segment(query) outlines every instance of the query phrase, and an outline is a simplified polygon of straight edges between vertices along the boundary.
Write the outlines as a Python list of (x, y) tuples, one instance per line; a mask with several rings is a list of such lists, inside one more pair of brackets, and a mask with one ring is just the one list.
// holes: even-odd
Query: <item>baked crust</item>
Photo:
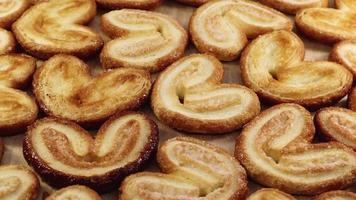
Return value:
[(255, 192), (248, 197), (247, 200), (298, 200), (292, 196), (277, 189), (271, 188), (264, 188)]
[(128, 9), (124, 9), (120, 10), (112, 11), (103, 15), (101, 21), (102, 30), (114, 39), (106, 43), (100, 55), (100, 60), (104, 68), (108, 68), (129, 67), (145, 69), (151, 72), (156, 72), (160, 71), (178, 59), (182, 57), (188, 42), (188, 35), (182, 26), (175, 20), (169, 16), (154, 12)]
[(33, 83), (33, 91), (40, 106), (45, 113), (52, 116), (68, 119), (86, 127), (94, 127), (103, 122), (110, 116), (122, 111), (136, 109), (143, 103), (149, 94), (151, 86), (150, 74), (143, 70), (128, 68), (122, 68), (104, 72), (94, 77), (91, 76), (89, 68), (84, 62), (74, 56), (64, 55), (56, 55), (45, 62), (35, 73)]
[(304, 61), (304, 45), (297, 35), (291, 32), (285, 31), (276, 31), (261, 36), (250, 43), (243, 53), (240, 60), (240, 65), (242, 80), (245, 85), (255, 91), (265, 102), (270, 104), (287, 103), (296, 103), (306, 107), (312, 110), (325, 106), (334, 104), (347, 95), (352, 86), (353, 78), (352, 74), (344, 67), (336, 63), (323, 61), (314, 62)]
[(245, 171), (237, 161), (233, 157), (223, 150), (206, 142), (188, 137), (176, 137), (165, 142), (158, 150), (157, 159), (159, 166), (163, 173), (155, 172), (143, 172), (131, 175), (124, 180), (120, 188), (120, 200), (150, 200), (154, 199), (159, 200), (168, 199), (172, 200), (191, 199), (239, 200), (245, 199), (247, 192), (247, 180)]
[(285, 15), (273, 9), (258, 3), (252, 1), (242, 0), (227, 0), (221, 1), (217, 0), (213, 0), (199, 7), (193, 14), (190, 20), (189, 30), (194, 44), (200, 52), (215, 55), (219, 60), (228, 61), (236, 59), (248, 42), (247, 38), (254, 38), (260, 35), (276, 30), (284, 29), (287, 30), (291, 30), (293, 26), (292, 21)]
[(212, 0), (175, 0), (177, 1), (184, 4), (197, 7), (198, 6), (200, 6)]
[(105, 8), (112, 9), (120, 9), (124, 8), (139, 9), (152, 9), (159, 6), (163, 1), (164, 0), (96, 0), (97, 3), (101, 6)]
[(4, 0), (1, 2), (0, 9), (0, 27), (4, 28), (8, 28), (15, 20), (19, 18), (24, 11), (30, 7), (30, 2), (27, 0)]
[(88, 200), (102, 200), (102, 199), (96, 192), (89, 188), (85, 186), (79, 185), (74, 185), (64, 188), (61, 189), (53, 193), (49, 196), (44, 199), (45, 200), (62, 200), (66, 199), (71, 200), (69, 199)]
[(313, 200), (331, 200), (335, 199), (340, 200), (355, 200), (356, 198), (356, 194), (352, 192), (340, 190), (336, 191), (333, 191), (327, 192), (315, 197)]
[(356, 5), (354, 1), (352, 0), (334, 0), (335, 6), (335, 7), (339, 9), (349, 11), (353, 11), (353, 13), (356, 9)]
[(2, 187), (0, 195), (1, 200), (2, 199), (25, 200), (36, 200), (40, 189), (40, 184), (38, 179), (35, 173), (25, 167), (18, 165), (5, 165), (0, 167), (0, 182)]
[(352, 41), (353, 40), (347, 40), (336, 44), (333, 48), (330, 55), (330, 60), (334, 61), (341, 64), (346, 67), (346, 68), (352, 72), (355, 81), (356, 79), (356, 40)]
[(292, 194), (309, 195), (313, 195), (332, 190), (344, 188), (356, 181), (356, 152), (342, 144), (337, 142), (332, 142), (315, 144), (311, 144), (315, 132), (311, 114), (304, 108), (296, 104), (280, 104), (264, 111), (253, 120), (246, 125), (237, 139), (236, 144), (235, 155), (245, 168), (251, 178), (260, 183), (269, 187), (277, 188), (281, 190)]
[(257, 95), (249, 89), (241, 85), (220, 83), (223, 77), (223, 66), (215, 57), (203, 54), (194, 54), (183, 58), (174, 63), (160, 74), (153, 87), (151, 98), (151, 105), (154, 112), (158, 119), (169, 126), (179, 130), (194, 133), (217, 134), (230, 132), (240, 128), (254, 117), (260, 112), (260, 105)]
[(328, 0), (302, 0), (304, 1), (296, 0), (257, 0), (261, 3), (271, 7), (284, 13), (291, 14), (295, 14), (300, 10), (308, 8), (319, 7), (328, 7)]
[(15, 50), (16, 44), (15, 40), (11, 32), (8, 31), (4, 29), (0, 28), (0, 55), (7, 54), (13, 52)]
[(13, 24), (12, 29), (15, 36), (20, 45), (24, 48), (25, 51), (39, 58), (46, 59), (54, 55), (62, 53), (69, 54), (81, 57), (88, 57), (100, 50), (103, 45), (103, 42), (100, 36), (95, 32), (89, 28), (82, 25), (89, 23), (96, 16), (96, 5), (94, 0), (49, 0), (51, 1), (37, 3), (29, 9)]
[(348, 105), (349, 109), (350, 109), (356, 112), (356, 87), (354, 87), (348, 97)]
[(85, 185), (99, 192), (107, 192), (118, 186), (118, 185), (127, 175), (140, 171), (150, 157), (156, 150), (158, 143), (158, 129), (156, 124), (145, 115), (141, 113), (129, 112), (123, 112), (112, 117), (102, 125), (94, 139), (90, 134), (78, 125), (72, 122), (57, 118), (46, 118), (36, 121), (28, 130), (25, 137), (23, 145), (23, 151), (25, 159), (44, 180), (54, 187), (61, 187), (76, 184)]

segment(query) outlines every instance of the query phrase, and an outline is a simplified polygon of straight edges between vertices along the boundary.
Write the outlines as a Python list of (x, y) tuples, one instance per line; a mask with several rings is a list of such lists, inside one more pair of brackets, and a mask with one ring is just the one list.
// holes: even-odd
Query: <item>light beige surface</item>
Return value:
[[(230, 134), (213, 136), (189, 135), (173, 130), (159, 122), (154, 116), (148, 104), (141, 108), (141, 110), (149, 114), (150, 117), (156, 121), (159, 126), (160, 134), (160, 143), (170, 138), (180, 135), (189, 136), (205, 140), (226, 149), (229, 153), (233, 154), (236, 136), (240, 133), (237, 131)], [(23, 157), (22, 150), (22, 145), (23, 135), (19, 135), (17, 136), (5, 138), (5, 153), (2, 164), (20, 164), (27, 165), (27, 164)], [(175, 18), (187, 29), (190, 17), (194, 8), (177, 3), (173, 0), (166, 0), (166, 2), (155, 11), (167, 14)], [(302, 38), (306, 47), (306, 60), (314, 61), (317, 60), (327, 60), (331, 49), (331, 47)], [(224, 77), (224, 82), (237, 83), (241, 83), (240, 72), (238, 64), (239, 60), (231, 62), (224, 62), (224, 68), (225, 72)], [(101, 71), (98, 60), (98, 56), (86, 62), (93, 68), (95, 72)], [(90, 25), (91, 27), (95, 27), (95, 29), (100, 30), (99, 26), (100, 22), (100, 16), (106, 12), (99, 10), (98, 15)], [(104, 195), (103, 196), (105, 200), (114, 200), (118, 199), (117, 191)], [(262, 187), (250, 180), (249, 185), (250, 193)], [(157, 170), (157, 166), (155, 162), (152, 162), (145, 170), (150, 171)], [(186, 55), (197, 52), (191, 43), (186, 51)], [(45, 191), (50, 192), (53, 190), (44, 183), (43, 182), (42, 187)], [(354, 184), (350, 189), (356, 193), (356, 185)], [(108, 39), (101, 30), (100, 34), (105, 38), (106, 42)], [(306, 197), (301, 197), (298, 199), (311, 199)], [(345, 99), (340, 104), (345, 105)], [(299, 32), (298, 36), (302, 36)]]

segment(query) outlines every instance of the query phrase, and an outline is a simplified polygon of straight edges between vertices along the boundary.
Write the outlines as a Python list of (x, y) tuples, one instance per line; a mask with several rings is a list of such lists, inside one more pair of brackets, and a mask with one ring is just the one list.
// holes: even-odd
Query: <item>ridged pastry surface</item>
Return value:
[(236, 84), (230, 84), (220, 83), (223, 77), (223, 66), (217, 59), (212, 56), (201, 54), (194, 54), (183, 58), (174, 63), (161, 73), (155, 83), (151, 97), (151, 105), (154, 112), (157, 117), (166, 124), (176, 129), (196, 133), (224, 133), (235, 130), (241, 127), (259, 113), (260, 109), (260, 105), (257, 95), (249, 89), (243, 86)]
[(247, 38), (253, 38), (271, 31), (280, 29), (291, 30), (293, 25), (291, 20), (286, 16), (279, 12), (261, 4), (252, 1), (242, 0), (223, 0), (225, 1), (214, 0), (198, 8), (193, 14), (190, 21), (190, 32), (193, 42), (199, 51), (203, 53), (208, 53), (216, 56), (219, 60), (230, 61), (236, 59), (247, 43)]
[(244, 170), (234, 158), (223, 150), (208, 143), (196, 139), (185, 137), (178, 137), (166, 141), (159, 149), (157, 159), (160, 167), (164, 173), (152, 172), (143, 172), (132, 175), (125, 179), (120, 188), (120, 200), (153, 200), (151, 199), (160, 200), (186, 200), (190, 199), (213, 200), (243, 200), (247, 191), (246, 175)]
[(133, 9), (152, 9), (158, 6), (162, 3), (163, 0), (96, 0), (97, 3), (101, 6), (105, 8), (114, 9), (130, 8)]
[(255, 192), (248, 197), (247, 200), (298, 200), (292, 196), (277, 189), (271, 188), (264, 188)]
[(11, 32), (8, 31), (4, 29), (0, 28), (0, 55), (7, 54), (13, 52), (15, 49), (16, 43), (14, 38)]
[(100, 56), (101, 62), (104, 68), (108, 68), (129, 67), (145, 69), (151, 72), (156, 72), (161, 70), (183, 56), (188, 40), (188, 35), (182, 26), (174, 19), (166, 15), (154, 12), (130, 9), (124, 9), (120, 10), (112, 11), (103, 15), (101, 20), (102, 30), (114, 39), (105, 44)]
[(356, 194), (352, 192), (340, 190), (336, 191), (332, 191), (324, 193), (314, 198), (314, 200), (355, 200), (356, 198)]
[(63, 53), (69, 54), (82, 57), (87, 57), (98, 51), (102, 47), (103, 42), (99, 35), (89, 28), (82, 25), (93, 19), (96, 13), (96, 5), (94, 0), (51, 0), (47, 2), (41, 2), (34, 5), (13, 24), (12, 29), (17, 40), (22, 47), (29, 53), (40, 58), (48, 58), (56, 54)]
[(311, 114), (304, 108), (296, 104), (280, 104), (266, 110), (245, 126), (237, 140), (236, 145), (235, 155), (245, 168), (251, 178), (260, 183), (269, 187), (277, 188), (283, 191), (293, 194), (310, 195), (317, 194), (334, 189), (338, 189), (343, 188), (355, 182), (356, 178), (356, 152), (337, 142), (333, 142), (314, 144), (311, 143), (315, 132)]
[(0, 3), (0, 27), (5, 28), (9, 27), (16, 19), (20, 17), (23, 12), (30, 6), (30, 4), (28, 0), (2, 0)]
[(347, 40), (336, 44), (332, 50), (330, 55), (330, 59), (341, 64), (351, 71), (354, 77), (355, 80), (356, 78), (356, 40)]
[(348, 97), (348, 107), (352, 110), (356, 112), (356, 88), (354, 87)]
[(291, 14), (295, 14), (300, 10), (308, 8), (319, 7), (328, 7), (328, 0), (258, 0), (259, 2), (278, 10), (285, 13)]
[(338, 101), (342, 98), (347, 95), (351, 88), (353, 79), (352, 74), (345, 68), (337, 63), (322, 61), (312, 62), (308, 61), (304, 61), (304, 44), (294, 33), (286, 31), (276, 31), (264, 35), (254, 40), (243, 52), (240, 62), (243, 83), (253, 90), (268, 103), (277, 103), (288, 102), (297, 103), (306, 107), (313, 109), (332, 104)]
[(51, 194), (51, 195), (44, 199), (45, 200), (102, 200), (102, 199), (96, 192), (89, 188), (85, 186), (79, 185), (72, 185), (74, 186), (69, 186), (65, 188), (63, 188)]

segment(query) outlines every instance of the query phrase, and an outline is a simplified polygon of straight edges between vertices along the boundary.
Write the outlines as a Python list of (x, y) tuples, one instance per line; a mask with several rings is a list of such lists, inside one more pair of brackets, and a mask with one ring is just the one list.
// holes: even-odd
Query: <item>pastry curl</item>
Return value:
[(346, 67), (349, 71), (351, 71), (354, 77), (354, 80), (356, 80), (356, 40), (347, 40), (336, 44), (333, 48), (330, 55), (330, 60), (334, 61), (341, 64)]
[(336, 191), (332, 191), (324, 193), (315, 197), (313, 200), (355, 200), (356, 198), (356, 194), (352, 192), (340, 190)]
[(286, 16), (279, 12), (261, 4), (245, 0), (223, 0), (225, 1), (214, 0), (198, 8), (193, 14), (190, 21), (190, 33), (193, 41), (198, 50), (203, 53), (208, 53), (216, 56), (219, 60), (228, 61), (236, 59), (247, 43), (247, 38), (254, 38), (259, 35), (267, 33), (274, 30), (281, 30), (279, 29), (291, 30), (293, 25), (291, 20)]
[(101, 6), (105, 8), (114, 9), (130, 8), (133, 9), (152, 9), (160, 5), (163, 1), (164, 0), (96, 0), (97, 3)]
[(34, 5), (13, 24), (12, 29), (16, 38), (19, 43), (26, 51), (35, 56), (44, 59), (48, 58), (54, 55), (62, 53), (69, 54), (81, 57), (88, 57), (99, 50), (103, 44), (101, 37), (91, 29), (82, 25), (89, 22), (96, 14), (96, 5), (94, 0), (51, 0), (47, 2), (41, 2)]
[(150, 157), (156, 150), (158, 143), (158, 129), (155, 123), (144, 114), (131, 112), (126, 112), (114, 116), (107, 121), (102, 125), (94, 139), (90, 134), (75, 123), (57, 118), (46, 118), (36, 121), (28, 130), (25, 137), (23, 147), (23, 151), (25, 159), (46, 182), (55, 187), (61, 187), (76, 184), (85, 185), (94, 189), (100, 192), (106, 192), (114, 188), (128, 175), (142, 169), (143, 165), (147, 162)]
[(131, 175), (124, 180), (120, 188), (120, 200), (153, 200), (151, 199), (160, 200), (166, 199), (173, 200), (191, 199), (212, 200), (240, 200), (244, 199), (247, 192), (247, 180), (245, 171), (235, 159), (223, 150), (208, 143), (196, 139), (185, 137), (177, 137), (167, 141), (158, 149), (157, 160), (163, 173), (153, 172), (143, 172)]
[(51, 195), (44, 199), (45, 200), (91, 200), (102, 200), (102, 199), (96, 192), (89, 188), (85, 186), (79, 185), (74, 185), (64, 188), (61, 189), (51, 194)]
[(90, 74), (89, 67), (82, 61), (74, 56), (64, 55), (56, 55), (45, 62), (35, 73), (33, 83), (34, 93), (38, 102), (43, 110), (49, 115), (58, 117), (74, 121), (84, 126), (95, 126), (101, 123), (115, 113), (127, 110), (131, 110), (139, 107), (148, 96), (151, 86), (150, 74), (143, 70), (128, 68), (122, 68), (104, 72), (97, 76), (93, 77)]
[(15, 50), (16, 44), (15, 40), (11, 32), (7, 31), (8, 30), (2, 29), (0, 27), (0, 55), (7, 54), (13, 52)]
[(354, 87), (348, 97), (348, 107), (352, 110), (356, 112), (356, 87)]
[(348, 186), (356, 181), (356, 152), (338, 142), (334, 142), (315, 144), (311, 144), (315, 130), (313, 123), (311, 114), (304, 108), (296, 104), (281, 104), (266, 110), (245, 126), (237, 140), (236, 145), (235, 155), (248, 172), (249, 176), (258, 182), (269, 187), (277, 188), (283, 191), (293, 194), (313, 195), (334, 189), (339, 189)]
[(38, 196), (40, 185), (39, 181), (36, 175), (30, 170), (22, 166), (16, 165), (6, 165), (4, 166), (0, 166), (0, 188), (1, 186), (0, 195), (0, 199), (5, 200), (36, 200)]
[(296, 103), (311, 109), (315, 109), (336, 103), (348, 93), (352, 87), (353, 77), (351, 73), (341, 65), (331, 62), (326, 62), (322, 61), (316, 62), (311, 62), (303, 61), (304, 57), (304, 44), (294, 33), (286, 31), (276, 31), (264, 35), (254, 40), (243, 52), (240, 62), (242, 77), (244, 84), (255, 91), (265, 101), (272, 104), (283, 103)]
[(104, 68), (130, 67), (146, 69), (152, 72), (162, 71), (164, 68), (183, 56), (188, 41), (188, 37), (186, 32), (177, 21), (166, 15), (149, 11), (122, 9), (123, 10), (112, 11), (102, 16), (101, 23), (103, 31), (105, 32), (114, 39), (105, 44), (100, 56), (101, 62)]
[(201, 5), (206, 3), (213, 0), (175, 0), (181, 3), (193, 6), (201, 6)]
[(277, 189), (271, 188), (264, 188), (255, 192), (246, 199), (249, 200), (298, 200), (292, 196)]
[(30, 7), (30, 2), (27, 0), (2, 0), (0, 4), (0, 27), (5, 28), (9, 27), (15, 20), (19, 18), (24, 11)]
[(152, 109), (159, 120), (176, 129), (194, 133), (200, 133), (213, 134), (230, 132), (240, 128), (254, 117), (260, 112), (260, 106), (258, 98), (256, 94), (246, 87), (235, 84), (224, 84), (220, 83), (223, 77), (223, 66), (215, 57), (202, 54), (194, 54), (183, 58), (174, 63), (160, 74), (154, 85), (151, 100)]
[(319, 7), (328, 7), (328, 0), (281, 0), (257, 0), (261, 3), (271, 7), (285, 13), (290, 14), (295, 14), (300, 10), (308, 8)]

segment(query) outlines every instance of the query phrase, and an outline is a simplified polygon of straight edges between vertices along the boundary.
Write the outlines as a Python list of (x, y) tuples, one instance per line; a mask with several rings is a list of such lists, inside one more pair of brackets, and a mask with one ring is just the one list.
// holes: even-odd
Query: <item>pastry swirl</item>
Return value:
[(223, 77), (223, 66), (215, 57), (202, 54), (194, 54), (183, 58), (174, 63), (160, 74), (154, 85), (151, 100), (152, 109), (159, 120), (176, 129), (194, 133), (200, 133), (213, 134), (230, 132), (241, 127), (258, 114), (260, 110), (260, 106), (258, 98), (256, 94), (246, 87), (235, 84), (224, 84), (220, 83)]
[(253, 38), (271, 31), (280, 29), (291, 30), (293, 25), (291, 20), (286, 16), (279, 12), (261, 4), (252, 1), (240, 0), (223, 0), (225, 1), (214, 0), (207, 3), (197, 9), (194, 13), (190, 21), (190, 32), (192, 40), (199, 51), (203, 53), (208, 53), (216, 56), (219, 60), (228, 61), (236, 59), (247, 43), (247, 38)]
[(55, 192), (43, 200), (46, 200), (91, 200), (102, 200), (102, 199), (96, 192), (89, 188), (85, 186), (79, 185), (75, 185), (64, 188), (63, 188)]
[(112, 117), (102, 125), (94, 139), (90, 134), (75, 123), (57, 118), (46, 118), (36, 121), (28, 130), (26, 134), (23, 146), (23, 150), (25, 159), (46, 182), (55, 187), (61, 187), (76, 184), (85, 185), (101, 192), (106, 192), (114, 188), (124, 177), (141, 169), (150, 157), (156, 150), (158, 143), (158, 130), (156, 124), (145, 115), (140, 113), (127, 112), (116, 115)]
[(328, 7), (328, 0), (257, 0), (260, 2), (275, 9), (285, 13), (291, 14), (295, 14), (300, 10), (308, 8), (319, 7)]
[(1, 189), (0, 192), (0, 199), (5, 200), (36, 200), (39, 192), (40, 184), (38, 179), (36, 175), (30, 170), (22, 166), (16, 165), (6, 165), (4, 166), (0, 166), (0, 185)]
[(240, 62), (242, 77), (244, 84), (255, 91), (265, 101), (273, 104), (286, 102), (297, 103), (311, 109), (315, 109), (323, 106), (330, 105), (337, 102), (349, 92), (352, 86), (353, 78), (351, 73), (341, 65), (331, 62), (322, 61), (316, 62), (311, 62), (303, 61), (304, 57), (304, 44), (294, 33), (286, 31), (276, 31), (264, 35), (254, 40), (243, 52)]
[(139, 107), (144, 101), (149, 93), (151, 86), (150, 74), (143, 70), (128, 68), (122, 68), (104, 72), (94, 78), (90, 74), (89, 67), (82, 61), (74, 56), (64, 55), (56, 55), (45, 62), (35, 73), (33, 83), (34, 93), (38, 102), (43, 110), (49, 115), (67, 119), (78, 123), (84, 126), (94, 126), (104, 121), (113, 114), (126, 110), (131, 110)]
[(271, 188), (264, 188), (255, 192), (246, 199), (249, 200), (298, 200), (292, 196), (277, 189)]
[(102, 16), (101, 23), (104, 32), (114, 39), (105, 44), (100, 56), (101, 62), (104, 68), (130, 67), (146, 69), (152, 72), (160, 71), (178, 59), (183, 56), (188, 40), (187, 34), (183, 27), (175, 20), (169, 16), (154, 12), (128, 9), (123, 9), (121, 10), (112, 11)]
[(15, 49), (16, 43), (14, 38), (11, 32), (7, 31), (8, 30), (2, 29), (0, 27), (0, 55), (7, 54), (13, 52)]
[(234, 158), (223, 150), (208, 143), (196, 139), (185, 137), (177, 137), (167, 141), (158, 149), (157, 160), (163, 173), (153, 172), (143, 172), (131, 175), (124, 180), (120, 189), (120, 200), (153, 200), (160, 200), (166, 199), (173, 200), (193, 199), (212, 200), (243, 200), (247, 192), (247, 182), (245, 170), (240, 165)]
[(102, 47), (103, 42), (99, 35), (87, 27), (82, 25), (85, 24), (95, 17), (96, 11), (96, 5), (94, 0), (51, 0), (47, 2), (41, 2), (34, 5), (13, 24), (12, 29), (16, 38), (19, 43), (26, 51), (35, 56), (43, 59), (48, 58), (56, 54), (64, 53), (82, 57), (87, 57), (98, 51)]
[(352, 41), (353, 40), (347, 40), (336, 44), (332, 50), (330, 56), (330, 58), (331, 60), (341, 64), (346, 67), (349, 71), (351, 71), (353, 75), (355, 80), (356, 80), (356, 40)]
[(0, 27), (5, 28), (9, 27), (15, 20), (19, 18), (24, 11), (30, 6), (30, 4), (28, 0), (2, 0), (0, 3)]
[(356, 112), (356, 87), (354, 87), (348, 97), (348, 105), (350, 109)]
[(100, 5), (105, 8), (114, 9), (130, 8), (133, 9), (152, 9), (158, 6), (162, 3), (163, 0), (96, 0), (96, 2)]
[(314, 198), (313, 200), (354, 200), (356, 199), (356, 195), (355, 193), (341, 190), (337, 190), (339, 191), (332, 191), (324, 193)]
[(355, 182), (356, 180), (356, 152), (338, 142), (334, 142), (315, 144), (311, 144), (314, 134), (314, 128), (311, 114), (304, 108), (296, 104), (281, 104), (266, 110), (245, 126), (237, 140), (236, 145), (235, 155), (247, 171), (251, 178), (264, 185), (282, 190), (292, 194), (299, 194), (308, 195), (319, 194), (326, 191), (343, 188)]

